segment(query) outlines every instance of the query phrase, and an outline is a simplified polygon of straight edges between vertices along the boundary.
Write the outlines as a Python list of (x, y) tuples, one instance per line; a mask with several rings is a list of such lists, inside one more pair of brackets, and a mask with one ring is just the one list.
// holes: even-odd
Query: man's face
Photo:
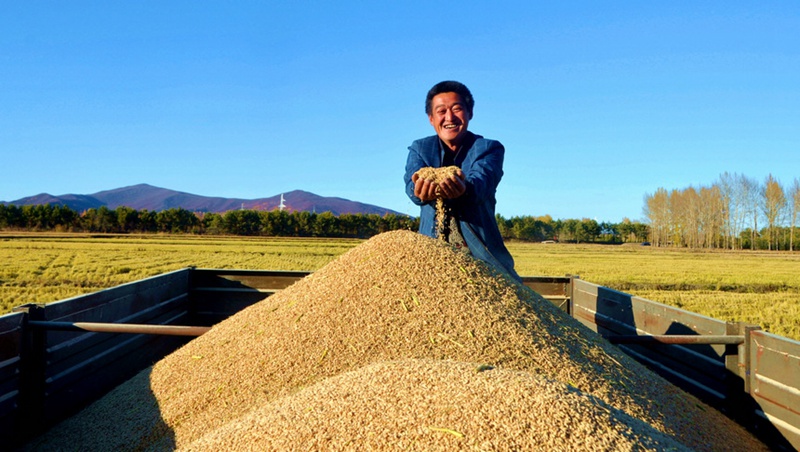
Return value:
[(429, 119), (437, 134), (444, 144), (448, 146), (451, 150), (456, 150), (467, 131), (470, 116), (466, 105), (459, 94), (452, 92), (446, 92), (434, 96), (431, 102), (431, 112)]

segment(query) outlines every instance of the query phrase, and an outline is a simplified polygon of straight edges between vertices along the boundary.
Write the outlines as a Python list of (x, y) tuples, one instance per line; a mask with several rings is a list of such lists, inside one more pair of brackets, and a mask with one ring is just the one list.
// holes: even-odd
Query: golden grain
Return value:
[(438, 184), (458, 175), (460, 168), (456, 166), (447, 166), (445, 167), (424, 167), (418, 170), (415, 174), (420, 178), (431, 182), (437, 185), (436, 192), (437, 198), (435, 202), (436, 215), (437, 235), (443, 241), (445, 237), (444, 231), (445, 227), (445, 220), (447, 212), (447, 207), (441, 194)]

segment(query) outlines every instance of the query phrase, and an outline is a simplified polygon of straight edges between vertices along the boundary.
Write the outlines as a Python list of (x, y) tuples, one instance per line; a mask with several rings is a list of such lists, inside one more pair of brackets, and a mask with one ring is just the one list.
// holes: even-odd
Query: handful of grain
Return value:
[[(33, 443), (30, 449), (141, 450), (193, 448), (209, 450), (259, 448), (281, 450), (283, 445), (302, 450), (351, 449), (393, 450), (418, 443), (426, 450), (496, 450), (505, 448), (491, 438), (503, 438), (520, 450), (583, 448), (571, 439), (586, 440), (585, 448), (607, 449), (669, 448), (674, 440), (696, 450), (749, 451), (766, 449), (734, 421), (663, 380), (542, 297), (477, 260), (431, 238), (409, 231), (394, 231), (375, 236), (300, 281), (225, 320)], [(371, 392), (374, 397), (358, 400), (358, 394)]]
[(452, 177), (457, 175), (460, 168), (456, 166), (449, 166), (440, 168), (430, 167), (425, 167), (420, 169), (415, 173), (418, 177), (432, 182), (438, 184)]
[[(454, 176), (457, 176), (460, 168), (456, 166), (438, 167), (425, 167), (420, 169), (415, 173), (419, 178), (430, 181), (438, 185)], [(437, 197), (436, 202), (436, 213), (437, 235), (440, 240), (444, 240), (445, 220), (447, 212), (443, 198), (440, 197), (440, 191), (437, 186), (436, 193)]]

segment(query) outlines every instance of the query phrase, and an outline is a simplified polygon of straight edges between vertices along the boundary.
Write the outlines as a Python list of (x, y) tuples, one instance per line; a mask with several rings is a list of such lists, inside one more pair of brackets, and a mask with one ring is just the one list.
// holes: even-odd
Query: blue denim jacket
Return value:
[[(521, 280), (514, 269), (514, 261), (504, 244), (496, 222), (495, 211), (496, 200), (495, 193), (503, 174), (504, 147), (498, 141), (490, 140), (469, 132), (455, 159), (455, 165), (461, 168), (465, 176), (466, 192), (459, 198), (445, 201), (459, 222), (462, 234), (473, 256), (486, 262), (516, 279)], [(414, 195), (414, 184), (411, 180), (412, 175), (422, 167), (441, 167), (444, 151), (436, 135), (413, 141), (409, 151), (404, 178), (407, 196), (417, 205), (421, 206), (420, 225), (419, 233), (436, 238), (435, 209), (435, 201), (424, 202)]]

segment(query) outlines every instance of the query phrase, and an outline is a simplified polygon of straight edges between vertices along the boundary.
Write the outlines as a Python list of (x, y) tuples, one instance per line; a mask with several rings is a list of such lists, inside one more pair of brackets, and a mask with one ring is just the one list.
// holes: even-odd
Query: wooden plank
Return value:
[(258, 302), (308, 276), (311, 272), (299, 271), (222, 270), (214, 269), (193, 269), (190, 286), (190, 302), (193, 325), (202, 326), (211, 326)]
[(0, 362), (14, 357), (19, 356), (21, 344), (22, 326), (24, 319), (24, 313), (10, 313), (0, 317)]
[[(728, 336), (729, 323), (658, 303), (581, 280), (575, 280), (573, 290), (573, 316), (594, 331), (603, 336), (679, 335)], [(727, 355), (737, 353), (736, 346), (699, 344), (692, 345), (674, 344), (619, 344), (621, 349), (669, 381), (720, 409), (729, 411), (732, 400), (730, 392), (732, 387), (738, 387), (735, 380), (739, 377), (727, 370)]]
[[(149, 347), (158, 347), (158, 341), (164, 340), (172, 343), (172, 340), (161, 336), (81, 332), (66, 332), (75, 336), (75, 340), (71, 343), (64, 343), (48, 353), (48, 364), (46, 376), (50, 387), (65, 386), (71, 384), (88, 374), (96, 372), (104, 366), (112, 366), (116, 364), (119, 358), (109, 353), (114, 351), (124, 356), (134, 348)], [(171, 317), (162, 319), (164, 324), (176, 324), (183, 323), (189, 317), (185, 311), (170, 312)], [(161, 357), (154, 354), (153, 358), (140, 363), (140, 367), (145, 367)], [(185, 338), (186, 342), (192, 338)], [(162, 322), (153, 322), (159, 324)]]
[(23, 313), (13, 313), (0, 316), (0, 437), (11, 438), (15, 435), (19, 428), (19, 403), (21, 354)]
[(281, 271), (241, 270), (209, 269), (192, 269), (191, 288), (239, 288), (281, 290), (307, 276), (312, 272), (300, 271)]
[[(28, 385), (29, 381), (23, 380), (25, 365), (31, 361), (31, 356), (24, 362), (25, 354), (24, 350), (29, 342), (26, 338), (24, 324), (27, 314), (22, 308), (15, 308), (16, 312), (0, 316), (0, 438), (4, 438), (3, 445), (12, 448), (17, 446), (21, 432), (26, 432), (25, 409), (31, 402), (30, 389), (39, 387), (36, 385)], [(26, 398), (24, 391), (28, 390)]]
[(524, 285), (530, 288), (565, 312), (570, 313), (571, 303), (571, 277), (566, 277), (522, 276), (522, 281)]
[[(47, 353), (51, 368), (58, 372), (61, 367), (75, 365), (66, 361), (71, 361), (83, 359), (74, 355), (93, 355), (101, 349), (115, 347), (115, 341), (128, 340), (119, 335), (64, 331), (47, 331), (48, 345)], [(188, 298), (185, 294), (158, 303), (140, 312), (127, 317), (116, 319), (118, 323), (167, 324), (175, 324), (188, 321)]]
[(750, 382), (751, 394), (757, 403), (762, 414), (776, 430), (796, 449), (800, 449), (800, 342), (761, 331), (751, 331), (750, 338), (752, 342), (750, 349), (750, 359), (751, 365)]
[[(47, 364), (43, 420), (49, 423), (56, 422), (80, 409), (189, 340), (189, 338), (142, 335), (56, 331), (47, 331)], [(180, 270), (44, 306), (44, 316), (46, 320), (80, 322), (86, 321), (163, 324), (188, 319), (188, 292), (189, 270)]]
[(94, 362), (84, 362), (82, 367), (69, 374), (58, 376), (47, 386), (47, 396), (45, 400), (45, 421), (50, 425), (72, 415), (153, 364), (161, 358), (188, 342), (188, 338), (173, 336), (157, 338), (150, 335), (124, 335), (131, 339), (108, 351)]
[(199, 326), (211, 326), (239, 312), (247, 307), (264, 300), (276, 292), (254, 289), (243, 291), (239, 289), (224, 289), (218, 288), (211, 290), (206, 287), (190, 292), (191, 318), (191, 324)]
[(189, 269), (184, 269), (102, 290), (46, 305), (46, 320), (69, 321), (95, 321), (100, 322), (113, 321), (131, 315), (144, 307), (152, 305), (153, 300), (171, 298), (188, 291)]
[(0, 395), (0, 438), (4, 438), (4, 447), (9, 447), (11, 451), (17, 444), (16, 438), (20, 430), (19, 421), (18, 404), (20, 395), (16, 392), (6, 392)]
[[(54, 422), (75, 412), (165, 356), (190, 340), (190, 337), (161, 336), (134, 334), (63, 332), (75, 336), (72, 341), (65, 341), (52, 348), (48, 355), (47, 380), (45, 405), (47, 422)], [(164, 302), (148, 309), (146, 316), (141, 313), (130, 318), (146, 317), (153, 324), (185, 324), (188, 314), (185, 308), (186, 295)], [(180, 300), (181, 309), (175, 309), (176, 300)]]
[(570, 277), (556, 277), (534, 276), (521, 277), (523, 284), (540, 294), (546, 297), (553, 297), (568, 298), (570, 289), (571, 281)]
[(17, 356), (0, 362), (0, 437), (7, 438), (11, 437), (17, 431), (19, 416), (20, 380), (20, 358)]
[(588, 321), (589, 325), (598, 325), (596, 316), (613, 319), (616, 324), (634, 328), (621, 328), (627, 331), (635, 331), (639, 334), (650, 334), (654, 335), (671, 334), (726, 335), (728, 326), (726, 322), (645, 299), (594, 284), (581, 280), (575, 280), (575, 287), (573, 295), (574, 310), (583, 310), (580, 320)]

